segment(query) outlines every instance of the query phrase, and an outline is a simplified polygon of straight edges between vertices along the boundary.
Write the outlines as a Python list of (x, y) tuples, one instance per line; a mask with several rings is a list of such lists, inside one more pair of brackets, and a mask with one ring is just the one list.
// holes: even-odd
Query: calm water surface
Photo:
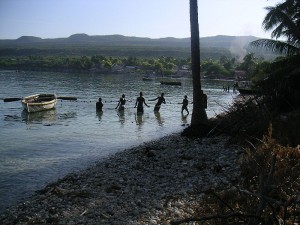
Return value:
[[(191, 115), (181, 116), (181, 105), (177, 104), (182, 101), (184, 95), (188, 94), (190, 102), (192, 101), (192, 82), (190, 78), (180, 78), (183, 86), (167, 86), (159, 84), (159, 78), (152, 81), (143, 81), (141, 75), (125, 74), (121, 75), (81, 74), (72, 74), (41, 72), (28, 72), (0, 71), (0, 99), (11, 97), (23, 97), (36, 93), (55, 93), (59, 96), (76, 96), (78, 101), (65, 101), (59, 100), (55, 110), (30, 114), (23, 112), (20, 101), (12, 102), (0, 102), (0, 213), (7, 207), (23, 200), (37, 190), (70, 172), (78, 171), (93, 163), (97, 160), (121, 150), (182, 130), (184, 126), (190, 123)], [(220, 112), (231, 103), (234, 96), (224, 92), (221, 88), (224, 82), (216, 81), (203, 81), (203, 88), (208, 97), (208, 106), (207, 113), (210, 118)], [(142, 116), (136, 114), (135, 99), (142, 90), (147, 102), (151, 107), (146, 109)], [(153, 109), (156, 102), (151, 102), (147, 100), (158, 97), (164, 91), (167, 104), (161, 106), (160, 113), (154, 113)], [(126, 102), (127, 108), (124, 113), (120, 113), (115, 109), (118, 100), (123, 93), (127, 99), (133, 102)], [(95, 108), (95, 103), (101, 96), (104, 104), (103, 113), (97, 114)], [(189, 105), (190, 113), (193, 107)]]

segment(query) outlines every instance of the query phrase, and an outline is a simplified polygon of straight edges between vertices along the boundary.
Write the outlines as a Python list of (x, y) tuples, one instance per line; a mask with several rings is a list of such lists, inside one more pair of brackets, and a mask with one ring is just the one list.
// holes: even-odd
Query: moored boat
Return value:
[(37, 112), (52, 109), (54, 108), (57, 102), (57, 98), (55, 94), (36, 94), (25, 97), (21, 102), (24, 109), (25, 110), (30, 113), (33, 112)]
[(179, 81), (162, 81), (159, 83), (166, 85), (181, 85), (181, 82)]
[(147, 77), (143, 77), (142, 80), (145, 81), (153, 81), (155, 79), (153, 78)]
[(253, 95), (258, 93), (255, 89), (249, 88), (237, 88), (237, 89), (241, 95)]

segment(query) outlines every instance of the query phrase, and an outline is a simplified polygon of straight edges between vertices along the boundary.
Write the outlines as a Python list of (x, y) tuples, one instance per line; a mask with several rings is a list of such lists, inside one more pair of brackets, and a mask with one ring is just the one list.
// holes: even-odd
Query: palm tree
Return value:
[(197, 0), (190, 0), (190, 16), (191, 38), (191, 55), (192, 67), (193, 89), (193, 112), (191, 121), (191, 125), (197, 125), (206, 124), (208, 120), (207, 115), (205, 109), (206, 106), (202, 103), (205, 96), (201, 88), (200, 65), (200, 51), (199, 36), (198, 13), (198, 9)]
[[(300, 96), (298, 89), (300, 72), (299, 64), (300, 56), (300, 0), (287, 0), (273, 7), (265, 7), (268, 11), (263, 22), (263, 26), (266, 31), (272, 30), (271, 37), (277, 40), (264, 39), (260, 39), (250, 43), (250, 47), (260, 47), (286, 55), (287, 57), (279, 58), (269, 65), (268, 78), (260, 81), (258, 83), (266, 96), (270, 97), (270, 102), (280, 111), (287, 110), (298, 107), (300, 104), (299, 100)], [(286, 41), (277, 41), (281, 37), (286, 38)]]
[[(263, 26), (266, 31), (273, 30), (271, 34), (271, 38), (275, 38), (276, 40), (267, 39), (260, 39), (250, 43), (250, 47), (258, 48), (260, 47), (289, 56), (296, 55), (300, 54), (300, 4), (299, 0), (286, 0), (285, 2), (278, 4), (274, 7), (267, 7), (265, 8), (268, 12), (263, 22)], [(277, 40), (277, 39), (281, 37), (287, 38), (287, 42)]]

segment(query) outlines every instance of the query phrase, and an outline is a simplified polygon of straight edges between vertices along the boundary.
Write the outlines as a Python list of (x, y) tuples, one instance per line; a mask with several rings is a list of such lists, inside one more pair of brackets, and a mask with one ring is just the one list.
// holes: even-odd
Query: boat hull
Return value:
[(155, 79), (151, 78), (143, 77), (142, 80), (145, 81), (153, 81)]
[(237, 89), (241, 95), (252, 95), (257, 94), (257, 91), (253, 89), (247, 88), (237, 88)]
[(181, 82), (173, 81), (161, 81), (161, 84), (166, 85), (181, 85)]
[(22, 102), (23, 109), (30, 113), (34, 112), (38, 112), (48, 110), (55, 108), (56, 102), (57, 104), (57, 99), (56, 95), (52, 94), (37, 94), (29, 96), (28, 96), (23, 99)]

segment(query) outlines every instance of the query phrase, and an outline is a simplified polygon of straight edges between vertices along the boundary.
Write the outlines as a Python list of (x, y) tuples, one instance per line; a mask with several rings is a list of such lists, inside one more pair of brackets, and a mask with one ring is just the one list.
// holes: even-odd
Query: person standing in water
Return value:
[(102, 112), (103, 103), (102, 102), (102, 98), (100, 98), (99, 98), (97, 103), (96, 101), (96, 110), (100, 112)]
[(166, 104), (164, 96), (164, 93), (161, 93), (161, 96), (159, 96), (156, 98), (148, 101), (153, 101), (158, 100), (154, 108), (154, 111), (157, 112), (159, 111), (162, 103)]
[(120, 111), (126, 110), (125, 109), (125, 104), (127, 100), (125, 98), (125, 94), (123, 94), (118, 103), (117, 107), (115, 109), (119, 108), (117, 109)]
[(133, 108), (137, 108), (137, 113), (142, 113), (144, 112), (143, 105), (147, 105), (145, 106), (150, 107), (146, 102), (144, 96), (143, 98), (143, 94), (144, 93), (140, 92), (140, 96), (139, 97), (138, 96), (136, 100), (135, 107)]
[(187, 107), (188, 106), (188, 102), (187, 95), (185, 95), (183, 100), (181, 104), (182, 104), (182, 108), (181, 112), (182, 114), (185, 109), (189, 115), (189, 111)]

